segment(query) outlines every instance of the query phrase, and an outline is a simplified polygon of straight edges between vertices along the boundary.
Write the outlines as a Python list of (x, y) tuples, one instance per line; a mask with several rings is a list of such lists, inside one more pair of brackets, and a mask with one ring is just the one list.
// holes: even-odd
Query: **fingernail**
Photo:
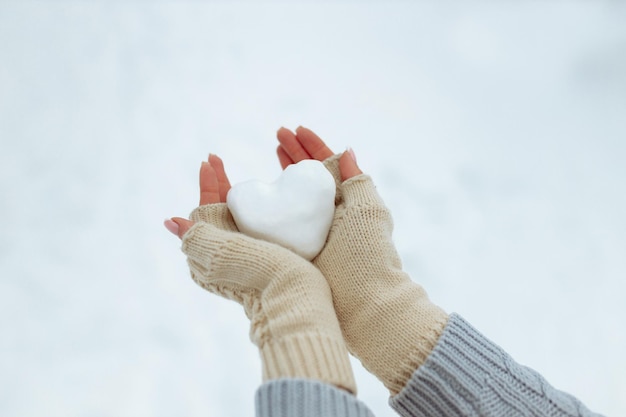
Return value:
[(178, 236), (179, 228), (178, 224), (171, 220), (172, 219), (167, 219), (164, 221), (164, 225), (167, 229), (169, 231), (173, 234), (177, 236)]
[(350, 147), (348, 147), (347, 150), (350, 155), (355, 163), (357, 162), (356, 156), (352, 148)]

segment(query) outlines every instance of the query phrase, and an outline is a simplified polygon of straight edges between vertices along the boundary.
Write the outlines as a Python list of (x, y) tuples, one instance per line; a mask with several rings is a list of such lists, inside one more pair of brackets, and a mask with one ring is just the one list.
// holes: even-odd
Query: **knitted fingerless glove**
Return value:
[(431, 303), (422, 287), (412, 281), (402, 270), (401, 262), (392, 241), (393, 224), (389, 211), (380, 198), (370, 177), (366, 175), (359, 175), (341, 183), (338, 165), (339, 155), (335, 155), (324, 162), (337, 181), (336, 213), (326, 244), (322, 251), (313, 261), (327, 279), (332, 291), (335, 308), (349, 351), (360, 359), (365, 368), (378, 377), (390, 391), (393, 396), (401, 391), (413, 373), (425, 360), (435, 345), (446, 324), (448, 316), (442, 309)]
[(294, 377), (314, 379), (329, 383), (355, 393), (356, 388), (347, 352), (333, 307), (331, 291), (324, 277), (317, 268), (292, 252), (277, 245), (251, 238), (239, 232), (225, 204), (213, 204), (198, 207), (190, 216), (195, 223), (184, 236), (182, 249), (187, 256), (192, 277), (202, 288), (241, 303), (251, 321), (250, 337), (259, 349), (263, 365), (263, 381), (285, 377)]

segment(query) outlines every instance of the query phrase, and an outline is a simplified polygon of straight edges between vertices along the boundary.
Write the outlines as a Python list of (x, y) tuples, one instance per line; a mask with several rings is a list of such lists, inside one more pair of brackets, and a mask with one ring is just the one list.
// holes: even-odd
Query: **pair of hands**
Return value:
[[(299, 126), (294, 133), (288, 129), (281, 127), (277, 132), (277, 138), (279, 142), (277, 149), (277, 155), (283, 170), (289, 165), (308, 159), (323, 161), (334, 154), (318, 135), (309, 129)], [(200, 188), (200, 206), (210, 204), (225, 203), (227, 194), (231, 187), (230, 182), (226, 174), (222, 160), (217, 155), (209, 154), (208, 162), (202, 161), (199, 178)], [(343, 153), (339, 161), (339, 166), (342, 182), (362, 173), (356, 163), (356, 158), (353, 151), (349, 149)], [(165, 221), (165, 226), (168, 230), (182, 239), (186, 232), (193, 226), (193, 222), (184, 218), (175, 217)]]
[[(200, 205), (191, 214), (191, 220), (176, 217), (166, 221), (165, 226), (183, 241), (182, 250), (186, 255), (192, 277), (197, 284), (210, 292), (240, 303), (251, 321), (250, 337), (254, 344), (259, 348), (263, 365), (263, 380), (287, 377), (305, 378), (323, 381), (355, 393), (356, 388), (348, 357), (348, 352), (334, 308), (331, 287), (325, 276), (315, 265), (283, 247), (239, 233), (225, 203), (231, 186), (221, 159), (211, 154), (207, 162), (203, 162), (200, 171)], [(301, 127), (294, 133), (282, 127), (277, 134), (279, 144), (276, 153), (283, 168), (306, 159), (323, 160), (337, 183), (338, 194), (346, 179), (362, 174), (350, 150), (337, 157), (314, 132)], [(336, 214), (343, 209), (343, 201), (337, 200)]]
[(389, 211), (378, 194), (371, 178), (362, 174), (351, 151), (336, 156), (317, 135), (307, 128), (299, 127), (294, 133), (284, 128), (279, 129), (277, 155), (282, 167), (308, 159), (322, 160), (337, 182), (335, 218), (324, 248), (310, 263), (286, 249), (239, 233), (225, 204), (230, 185), (221, 159), (213, 154), (202, 165), (200, 172), (200, 205), (191, 215), (192, 221), (178, 217), (166, 221), (166, 227), (183, 240), (183, 247), (194, 281), (209, 291), (241, 303), (251, 321), (251, 338), (260, 350), (264, 365), (264, 378), (299, 377), (322, 380), (355, 392), (355, 386), (345, 347), (395, 395), (401, 391), (410, 377), (432, 351), (447, 321), (447, 314), (429, 301), (425, 291), (404, 272), (392, 239), (393, 222)]

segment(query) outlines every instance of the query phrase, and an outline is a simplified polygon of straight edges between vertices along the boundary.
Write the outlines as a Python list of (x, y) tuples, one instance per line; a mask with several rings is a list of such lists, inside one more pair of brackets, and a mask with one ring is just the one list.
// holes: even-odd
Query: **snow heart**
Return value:
[(244, 182), (233, 186), (227, 196), (227, 204), (240, 231), (252, 237), (258, 238), (282, 245), (308, 260), (313, 259), (321, 250), (324, 245), (333, 219), (335, 207), (334, 203), (336, 188), (334, 179), (321, 162), (314, 160), (304, 160), (296, 164), (289, 165), (275, 182), (269, 184), (254, 180)]

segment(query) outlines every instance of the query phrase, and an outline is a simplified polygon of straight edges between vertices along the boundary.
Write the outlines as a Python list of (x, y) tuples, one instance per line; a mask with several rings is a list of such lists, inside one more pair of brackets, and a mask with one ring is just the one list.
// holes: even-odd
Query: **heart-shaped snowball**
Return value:
[(333, 219), (335, 207), (334, 202), (336, 188), (334, 178), (321, 162), (314, 160), (304, 160), (296, 164), (289, 165), (275, 182), (269, 184), (254, 180), (243, 182), (233, 186), (227, 196), (227, 204), (240, 231), (250, 236), (279, 244), (293, 251), (308, 260), (313, 259), (321, 250), (325, 243)]

